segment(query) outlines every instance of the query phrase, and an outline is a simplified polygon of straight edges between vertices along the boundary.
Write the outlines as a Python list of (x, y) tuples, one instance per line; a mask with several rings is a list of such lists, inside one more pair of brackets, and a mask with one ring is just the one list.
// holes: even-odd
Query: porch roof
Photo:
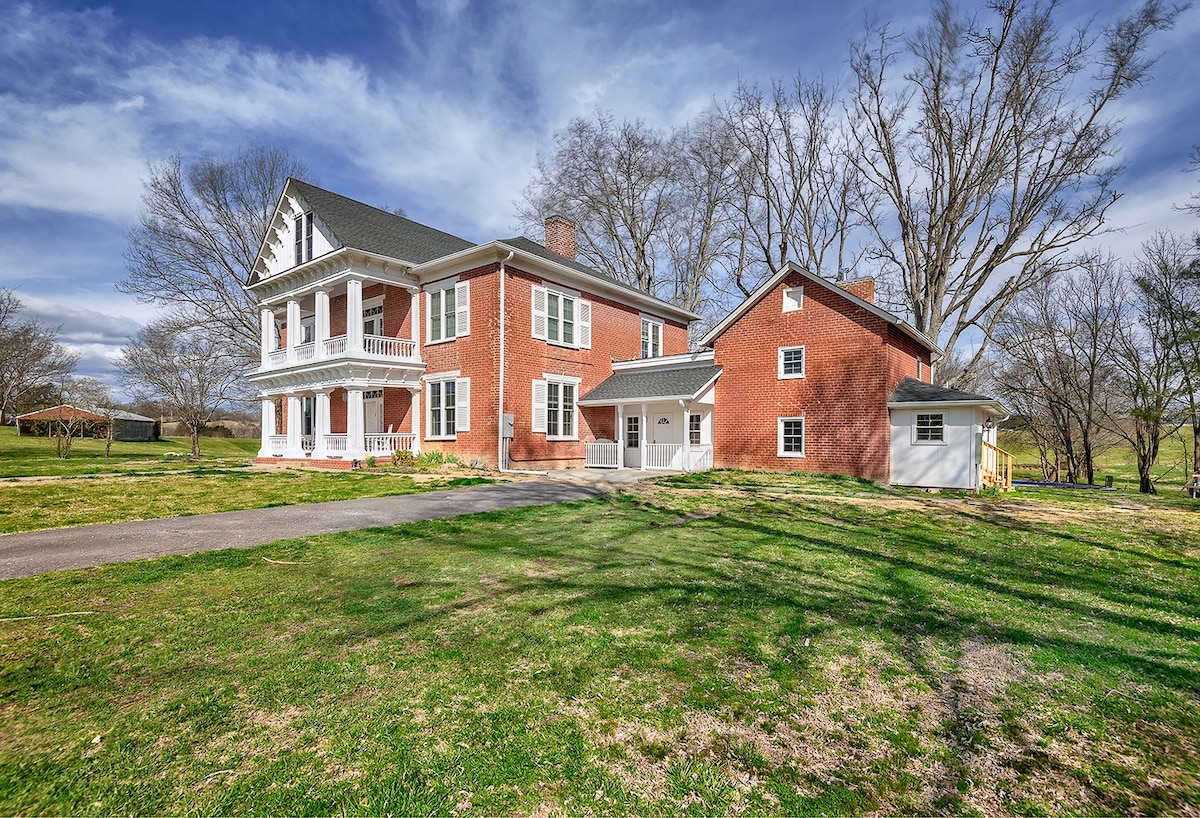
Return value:
[(636, 370), (616, 372), (577, 401), (579, 405), (612, 405), (658, 401), (695, 400), (717, 380), (722, 370), (719, 365), (681, 368)]
[(898, 408), (902, 406), (938, 405), (979, 406), (1007, 416), (1009, 412), (997, 399), (973, 393), (928, 383), (906, 376), (900, 383), (890, 397), (887, 404), (889, 408)]

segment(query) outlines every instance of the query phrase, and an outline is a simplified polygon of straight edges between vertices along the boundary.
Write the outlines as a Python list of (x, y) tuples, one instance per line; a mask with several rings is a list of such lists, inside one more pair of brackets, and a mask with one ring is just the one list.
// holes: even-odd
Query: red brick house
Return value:
[[(935, 343), (875, 303), (871, 279), (838, 285), (788, 263), (688, 351), (688, 324), (699, 316), (623, 285), (575, 261), (575, 227), (555, 216), (546, 222), (546, 247), (523, 237), (476, 244), (295, 180), (288, 181), (248, 285), (262, 307), (262, 362), (249, 379), (261, 390), (263, 421), (260, 462), (302, 462), (338, 468), (398, 450), (437, 451), (500, 468), (533, 469), (579, 467), (694, 470), (720, 466), (849, 474), (889, 482), (897, 455), (925, 463), (934, 450), (892, 445), (918, 422), (926, 426), (907, 443), (948, 446), (940, 455), (967, 461), (954, 475), (980, 473), (971, 441), (1003, 408), (987, 399), (930, 385)], [(969, 424), (962, 433), (945, 434), (947, 418)], [(926, 385), (924, 390), (900, 389), (907, 380)], [(908, 481), (925, 466), (902, 470)]]

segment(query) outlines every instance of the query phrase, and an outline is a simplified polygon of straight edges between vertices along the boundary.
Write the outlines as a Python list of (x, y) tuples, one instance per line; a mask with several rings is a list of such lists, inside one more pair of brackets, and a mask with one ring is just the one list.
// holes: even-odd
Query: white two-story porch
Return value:
[(720, 367), (714, 366), (712, 352), (706, 352), (613, 363), (612, 375), (578, 401), (583, 407), (612, 407), (617, 439), (592, 441), (585, 444), (585, 468), (635, 468), (645, 470), (697, 471), (713, 468), (713, 388), (720, 374)]

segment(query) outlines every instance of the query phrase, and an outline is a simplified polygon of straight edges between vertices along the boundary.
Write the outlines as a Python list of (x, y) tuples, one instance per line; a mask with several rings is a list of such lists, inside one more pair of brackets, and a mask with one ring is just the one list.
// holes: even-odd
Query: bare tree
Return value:
[(59, 405), (48, 425), (50, 433), (55, 438), (57, 457), (67, 459), (75, 439), (84, 437), (89, 431), (95, 431), (96, 415), (106, 421), (111, 435), (112, 418), (105, 414), (103, 407), (111, 405), (111, 394), (109, 388), (99, 381), (91, 378), (77, 378), (66, 376), (57, 383), (56, 400)]
[(187, 166), (178, 155), (151, 166), (144, 182), (143, 205), (139, 226), (127, 232), (126, 277), (116, 287), (143, 302), (165, 306), (167, 319), (180, 328), (203, 326), (220, 329), (226, 339), (225, 354), (236, 354), (248, 363), (258, 354), (260, 333), (255, 301), (243, 289), (287, 177), (303, 177), (306, 168), (282, 148), (252, 145), (227, 158), (207, 157)]
[(21, 320), (19, 315), (25, 306), (11, 289), (0, 288), (0, 422), (23, 408), (27, 408), (33, 397), (49, 397), (53, 387), (61, 382), (73, 371), (79, 356), (67, 350), (57, 343), (59, 328), (45, 325), (34, 320)]
[(904, 40), (877, 26), (853, 47), (851, 65), (857, 83), (851, 101), (856, 163), (884, 203), (869, 220), (879, 260), (899, 279), (915, 326), (953, 352), (964, 333), (977, 327), (986, 338), (968, 364), (968, 371), (983, 360), (989, 336), (1002, 310), (1021, 291), (1070, 266), (1069, 250), (1105, 228), (1106, 213), (1119, 195), (1113, 186), (1119, 169), (1112, 161), (1121, 122), (1106, 115), (1111, 103), (1148, 79), (1152, 61), (1146, 55), (1149, 36), (1172, 25), (1181, 8), (1149, 0), (1128, 16), (1114, 21), (1098, 35), (1085, 29), (1063, 32), (1054, 18), (1058, 4), (1018, 0), (991, 0), (979, 17), (954, 7), (949, 0), (937, 0), (928, 24)]
[(809, 80), (798, 74), (789, 85), (775, 80), (767, 93), (749, 84), (740, 84), (731, 99), (717, 106), (740, 149), (733, 196), (747, 253), (738, 270), (737, 286), (745, 296), (791, 258), (808, 270), (839, 281), (857, 266), (862, 254), (851, 245), (854, 231), (863, 224), (863, 214), (873, 206), (856, 165), (848, 159), (848, 142), (836, 89), (821, 80)]
[(219, 328), (201, 328), (181, 329), (170, 321), (151, 323), (141, 329), (122, 350), (116, 365), (128, 390), (135, 400), (158, 400), (189, 429), (193, 457), (200, 456), (200, 436), (217, 412), (239, 396), (245, 367), (243, 360), (228, 353), (225, 338), (221, 337)]
[(1165, 343), (1178, 368), (1181, 389), (1191, 429), (1192, 473), (1200, 473), (1200, 255), (1194, 239), (1167, 232), (1159, 232), (1144, 244), (1136, 270), (1136, 283), (1154, 311), (1160, 316)]

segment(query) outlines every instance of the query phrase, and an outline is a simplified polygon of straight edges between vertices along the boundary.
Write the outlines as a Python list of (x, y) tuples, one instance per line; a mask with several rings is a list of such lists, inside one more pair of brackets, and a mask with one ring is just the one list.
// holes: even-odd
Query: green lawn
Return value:
[(680, 478), (591, 501), (282, 542), (262, 547), (67, 572), (0, 584), (0, 813), (555, 814), (927, 813), (976, 814), (1181, 813), (1200, 799), (1200, 505), (1153, 498), (1134, 510), (1128, 492), (1018, 493), (998, 500), (889, 493), (856, 481), (722, 472)]
[[(1177, 492), (1191, 476), (1191, 455), (1190, 451), (1191, 429), (1188, 427), (1163, 440), (1153, 473), (1160, 492)], [(1112, 476), (1116, 487), (1137, 489), (1139, 481), (1135, 455), (1128, 443), (1122, 442), (1101, 452), (1097, 458), (1095, 478), (1097, 484), (1103, 484), (1107, 476)], [(1014, 455), (1014, 476), (1018, 479), (1042, 480), (1037, 449), (1023, 433), (1003, 432), (999, 434), (998, 445)], [(1189, 443), (1185, 453), (1184, 435)], [(1086, 480), (1085, 474), (1079, 477)]]
[[(112, 443), (110, 457), (104, 457), (104, 441), (90, 438), (74, 440), (67, 460), (56, 457), (55, 441), (51, 438), (18, 437), (14, 427), (0, 427), (0, 478), (46, 475), (76, 475), (175, 470), (195, 467), (197, 463), (190, 459), (190, 438), (166, 438), (150, 443)], [(258, 439), (230, 438), (206, 438), (201, 441), (201, 463), (210, 466), (240, 466), (252, 463), (261, 445)]]

